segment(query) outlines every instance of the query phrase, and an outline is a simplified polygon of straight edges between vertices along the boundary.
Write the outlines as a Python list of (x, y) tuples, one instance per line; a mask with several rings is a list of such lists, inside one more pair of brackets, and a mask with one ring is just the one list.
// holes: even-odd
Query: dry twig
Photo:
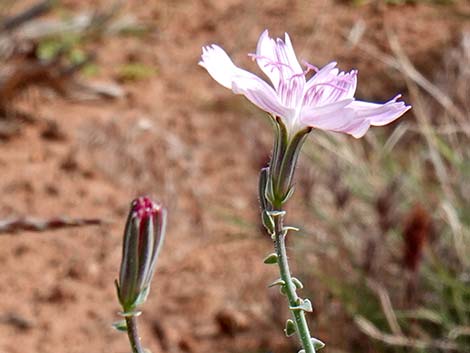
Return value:
[(22, 217), (13, 219), (0, 220), (0, 234), (5, 233), (16, 233), (20, 231), (34, 231), (39, 232), (63, 228), (84, 226), (91, 225), (100, 225), (104, 223), (104, 221), (99, 219), (79, 219), (64, 217), (58, 217), (47, 219), (39, 219), (28, 217)]

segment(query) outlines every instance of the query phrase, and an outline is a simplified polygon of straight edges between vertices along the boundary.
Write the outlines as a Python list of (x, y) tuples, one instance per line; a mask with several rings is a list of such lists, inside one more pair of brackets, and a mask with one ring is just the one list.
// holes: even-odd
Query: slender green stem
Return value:
[[(274, 233), (274, 238), (275, 248), (278, 259), (278, 264), (280, 273), (280, 277), (285, 283), (284, 287), (286, 296), (287, 296), (290, 308), (299, 306), (301, 301), (296, 292), (296, 288), (293, 282), (289, 267), (286, 250), (285, 242), (286, 232), (283, 225), (283, 212), (273, 217), (275, 226)], [(296, 326), (296, 332), (305, 352), (306, 353), (315, 353), (315, 349), (312, 342), (310, 333), (306, 319), (304, 310), (294, 310), (290, 309)]]
[(125, 318), (126, 322), (129, 341), (131, 346), (132, 350), (133, 353), (145, 353), (145, 351), (142, 347), (138, 333), (137, 326), (137, 319), (135, 315), (131, 315), (133, 316), (126, 316)]

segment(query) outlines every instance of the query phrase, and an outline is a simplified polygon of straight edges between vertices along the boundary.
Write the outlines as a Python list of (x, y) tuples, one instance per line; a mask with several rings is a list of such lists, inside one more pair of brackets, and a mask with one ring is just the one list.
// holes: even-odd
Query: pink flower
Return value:
[[(354, 95), (357, 83), (357, 69), (349, 72), (340, 72), (336, 67), (336, 62), (331, 62), (320, 70), (305, 61), (306, 70), (303, 70), (297, 59), (287, 32), (284, 40), (270, 38), (267, 29), (261, 35), (258, 42), (256, 54), (249, 54), (256, 61), (261, 69), (270, 79), (272, 86), (257, 76), (236, 66), (222, 48), (214, 44), (204, 47), (200, 63), (217, 82), (237, 94), (242, 94), (257, 106), (273, 115), (281, 117), (288, 128), (290, 134), (294, 134), (299, 130), (308, 126), (320, 129), (346, 133), (358, 138), (363, 136), (371, 125), (376, 126), (383, 126), (398, 118), (411, 108), (401, 101), (397, 101), (400, 95), (383, 104), (372, 103), (355, 100)], [(311, 71), (315, 71), (314, 75), (307, 80), (306, 75)]]

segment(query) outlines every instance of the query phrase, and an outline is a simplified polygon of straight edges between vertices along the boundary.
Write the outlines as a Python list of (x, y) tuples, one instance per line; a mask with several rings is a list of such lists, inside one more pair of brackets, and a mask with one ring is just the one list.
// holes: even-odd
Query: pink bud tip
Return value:
[(149, 197), (140, 197), (136, 199), (132, 202), (133, 216), (142, 219), (153, 216), (161, 209), (161, 205), (158, 204), (153, 202)]

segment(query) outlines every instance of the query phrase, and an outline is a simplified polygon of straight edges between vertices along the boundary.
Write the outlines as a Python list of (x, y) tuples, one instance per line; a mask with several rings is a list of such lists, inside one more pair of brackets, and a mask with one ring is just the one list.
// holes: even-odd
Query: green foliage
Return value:
[(124, 65), (119, 68), (118, 72), (118, 76), (120, 80), (127, 81), (137, 81), (149, 78), (156, 75), (157, 71), (154, 67), (148, 66), (142, 63), (133, 62)]
[(84, 63), (88, 58), (88, 57), (83, 48), (83, 37), (80, 35), (72, 33), (64, 33), (64, 34), (43, 39), (37, 46), (36, 54), (40, 60), (49, 61), (54, 60), (60, 56), (64, 57), (72, 64), (78, 65)]

